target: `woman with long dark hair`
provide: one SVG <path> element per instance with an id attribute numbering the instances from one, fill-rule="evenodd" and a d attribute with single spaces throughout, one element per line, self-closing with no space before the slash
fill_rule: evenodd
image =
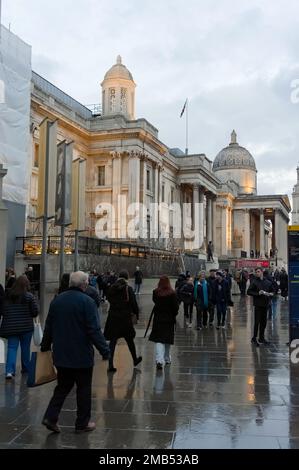
<path id="1" fill-rule="evenodd" d="M 155 305 L 152 331 L 149 340 L 156 343 L 156 365 L 158 370 L 161 370 L 165 364 L 167 365 L 171 364 L 171 357 L 170 353 L 171 347 L 174 343 L 174 331 L 176 322 L 176 318 L 179 308 L 176 292 L 172 289 L 169 278 L 166 276 L 161 276 L 157 289 L 154 290 L 153 295 L 153 301 Z"/>
<path id="2" fill-rule="evenodd" d="M 34 296 L 29 292 L 30 284 L 27 277 L 24 275 L 18 278 L 13 286 L 6 295 L 5 299 L 0 305 L 0 317 L 2 317 L 2 321 L 0 329 L 0 337 L 7 338 L 8 342 L 6 368 L 6 379 L 10 380 L 15 376 L 16 370 L 16 363 L 18 347 L 21 346 L 21 351 L 22 373 L 28 372 L 30 357 L 30 346 L 34 328 L 33 319 L 38 316 L 38 308 Z"/>

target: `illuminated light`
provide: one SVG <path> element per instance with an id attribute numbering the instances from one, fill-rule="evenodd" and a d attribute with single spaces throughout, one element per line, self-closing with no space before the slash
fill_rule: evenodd
<path id="1" fill-rule="evenodd" d="M 250 394 L 249 392 L 248 397 L 248 401 L 253 402 L 255 401 L 255 394 Z"/>
<path id="2" fill-rule="evenodd" d="M 253 385 L 255 384 L 255 380 L 254 376 L 248 376 L 247 379 L 247 384 L 249 385 Z"/>
<path id="3" fill-rule="evenodd" d="M 59 251 L 57 249 L 54 254 L 57 255 L 59 254 Z"/>

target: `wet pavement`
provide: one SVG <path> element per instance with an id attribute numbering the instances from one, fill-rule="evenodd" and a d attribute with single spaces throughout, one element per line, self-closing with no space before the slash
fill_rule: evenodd
<path id="1" fill-rule="evenodd" d="M 18 375 L 13 383 L 5 383 L 3 365 L 0 369 L 0 448 L 33 448 L 166 449 L 260 448 L 264 449 L 299 448 L 299 367 L 289 365 L 288 334 L 288 303 L 279 300 L 274 318 L 268 322 L 267 334 L 272 346 L 256 348 L 250 345 L 252 326 L 252 304 L 250 298 L 234 297 L 235 305 L 231 312 L 230 325 L 225 331 L 212 328 L 197 331 L 185 327 L 182 309 L 179 315 L 175 343 L 172 352 L 172 364 L 163 371 L 155 371 L 154 344 L 142 339 L 152 307 L 150 293 L 153 283 L 148 280 L 138 300 L 141 308 L 141 317 L 137 330 L 136 347 L 144 359 L 139 368 L 134 370 L 129 352 L 122 339 L 117 347 L 115 357 L 116 375 L 107 375 L 107 364 L 97 355 L 93 384 L 93 417 L 97 425 L 96 432 L 83 435 L 75 435 L 74 428 L 76 401 L 73 391 L 64 404 L 59 423 L 62 428 L 61 435 L 52 435 L 40 424 L 55 384 L 46 385 L 35 389 L 27 389 L 25 377 Z M 104 324 L 106 315 L 104 306 L 102 318 Z"/>

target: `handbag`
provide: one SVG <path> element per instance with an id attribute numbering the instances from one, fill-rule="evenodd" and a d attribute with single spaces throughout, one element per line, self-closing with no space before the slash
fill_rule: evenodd
<path id="1" fill-rule="evenodd" d="M 42 341 L 43 335 L 43 330 L 42 330 L 40 322 L 37 320 L 38 321 L 34 321 L 34 322 L 33 341 L 35 346 L 38 347 L 39 347 Z"/>
<path id="2" fill-rule="evenodd" d="M 54 366 L 53 362 L 52 351 L 40 352 L 33 352 L 31 356 L 29 367 L 29 371 L 28 375 L 27 386 L 31 388 L 46 384 L 56 380 L 57 376 L 57 372 Z"/>

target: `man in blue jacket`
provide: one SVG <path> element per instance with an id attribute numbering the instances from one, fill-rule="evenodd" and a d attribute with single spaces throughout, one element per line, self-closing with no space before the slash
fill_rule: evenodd
<path id="1" fill-rule="evenodd" d="M 53 344 L 53 361 L 57 371 L 57 379 L 58 383 L 43 419 L 43 424 L 52 432 L 59 433 L 60 429 L 57 424 L 61 409 L 66 398 L 76 383 L 77 403 L 77 417 L 75 428 L 77 433 L 95 430 L 95 423 L 90 422 L 91 414 L 91 400 L 92 378 L 94 362 L 94 345 L 98 350 L 105 360 L 109 359 L 110 352 L 109 347 L 100 329 L 96 305 L 94 301 L 84 293 L 88 285 L 88 275 L 82 272 L 75 272 L 70 277 L 70 289 L 56 297 L 51 303 L 41 346 L 41 351 L 49 351 Z"/>

